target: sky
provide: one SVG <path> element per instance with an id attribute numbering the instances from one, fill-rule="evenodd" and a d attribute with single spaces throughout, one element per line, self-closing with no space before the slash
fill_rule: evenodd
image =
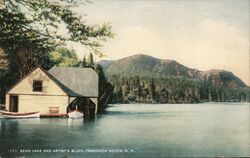
<path id="1" fill-rule="evenodd" d="M 250 1 L 248 0 L 163 0 L 92 0 L 92 3 L 76 8 L 74 11 L 82 15 L 88 14 L 86 20 L 88 24 L 102 24 L 105 22 L 110 22 L 112 26 L 112 30 L 115 34 L 114 38 L 108 40 L 105 44 L 103 51 L 106 56 L 102 59 L 96 58 L 96 60 L 110 59 L 113 60 L 119 59 L 136 54 L 146 54 L 158 58 L 175 60 L 180 63 L 186 66 L 204 71 L 212 69 L 224 69 L 232 72 L 243 80 L 246 84 L 250 85 L 250 58 L 249 53 L 250 49 L 249 45 L 250 37 Z M 72 45 L 74 49 L 79 50 L 79 57 L 83 56 L 82 49 L 80 45 Z"/>

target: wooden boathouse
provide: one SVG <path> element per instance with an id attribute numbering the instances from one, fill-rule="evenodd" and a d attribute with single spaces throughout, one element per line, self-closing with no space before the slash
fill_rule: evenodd
<path id="1" fill-rule="evenodd" d="M 25 112 L 40 111 L 41 116 L 65 116 L 68 112 L 77 108 L 79 110 L 84 112 L 84 114 L 88 114 L 91 112 L 96 114 L 98 105 L 98 74 L 91 68 L 60 67 L 54 67 L 50 70 L 48 72 L 39 66 L 32 71 L 24 77 L 11 88 L 6 94 L 6 110 L 13 112 Z"/>

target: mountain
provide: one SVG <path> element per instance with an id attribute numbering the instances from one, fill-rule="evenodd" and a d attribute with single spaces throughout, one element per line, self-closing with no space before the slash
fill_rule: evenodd
<path id="1" fill-rule="evenodd" d="M 105 70 L 112 64 L 116 61 L 113 60 L 102 60 L 97 63 L 100 64 L 103 68 Z"/>
<path id="2" fill-rule="evenodd" d="M 109 75 L 116 74 L 116 75 L 123 74 L 131 75 L 142 74 L 161 74 L 173 76 L 192 77 L 194 77 L 198 75 L 198 70 L 192 69 L 178 63 L 178 62 L 171 60 L 163 60 L 152 57 L 147 55 L 140 54 L 121 59 L 114 62 L 108 67 L 107 72 Z"/>
<path id="3" fill-rule="evenodd" d="M 247 86 L 241 79 L 236 76 L 231 72 L 224 70 L 217 70 L 213 69 L 209 71 L 203 71 L 199 73 L 198 78 L 202 80 L 209 81 L 214 85 L 217 86 L 223 86 L 232 88 L 239 87 L 247 87 Z"/>
<path id="4" fill-rule="evenodd" d="M 141 76 L 146 75 L 151 75 L 152 77 L 155 75 L 167 76 L 171 76 L 183 78 L 193 79 L 211 82 L 215 86 L 223 86 L 232 88 L 239 87 L 248 87 L 241 79 L 236 76 L 231 72 L 223 70 L 215 70 L 215 69 L 207 71 L 200 71 L 196 69 L 192 69 L 185 66 L 173 60 L 168 60 L 155 58 L 147 55 L 139 54 L 131 56 L 115 61 L 101 61 L 99 62 L 104 68 L 108 76 L 115 75 L 126 75 L 133 76 L 137 75 Z"/>

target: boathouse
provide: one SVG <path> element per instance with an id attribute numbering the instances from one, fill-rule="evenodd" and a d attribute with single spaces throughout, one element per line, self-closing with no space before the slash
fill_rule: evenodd
<path id="1" fill-rule="evenodd" d="M 91 68 L 60 67 L 55 67 L 48 71 L 48 72 L 41 67 L 39 66 L 32 71 L 24 77 L 11 88 L 6 94 L 6 110 L 13 112 L 27 112 L 40 111 L 41 116 L 60 116 L 67 115 L 67 112 L 76 108 L 86 113 L 92 112 L 97 113 L 98 101 L 98 74 Z"/>

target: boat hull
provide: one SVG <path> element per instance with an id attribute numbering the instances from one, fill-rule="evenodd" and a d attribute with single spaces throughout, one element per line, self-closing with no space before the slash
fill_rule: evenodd
<path id="1" fill-rule="evenodd" d="M 69 118 L 74 119 L 78 119 L 83 118 L 83 113 L 79 111 L 75 111 L 77 110 L 70 112 L 68 114 Z"/>
<path id="2" fill-rule="evenodd" d="M 23 113 L 9 112 L 5 111 L 1 111 L 0 114 L 1 112 L 1 117 L 4 118 L 12 118 L 16 119 L 27 118 L 39 118 L 40 116 L 40 112 L 35 112 Z"/>

